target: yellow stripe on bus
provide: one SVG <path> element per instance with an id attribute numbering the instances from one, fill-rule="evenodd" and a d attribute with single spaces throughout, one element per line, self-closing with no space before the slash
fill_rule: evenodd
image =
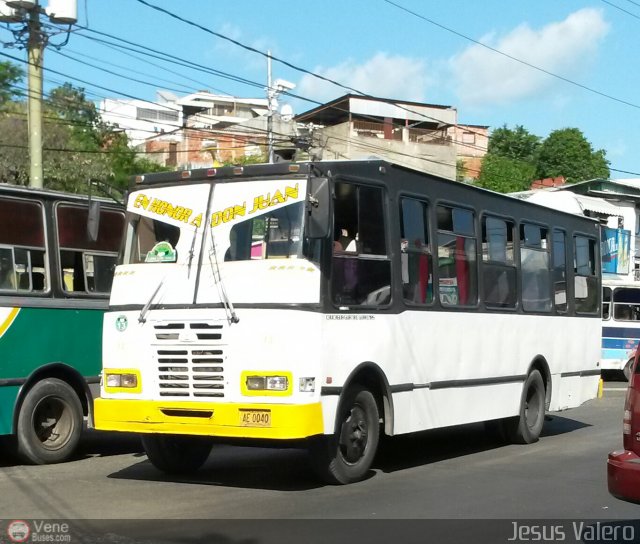
<path id="1" fill-rule="evenodd" d="M 2 337 L 6 331 L 11 325 L 20 311 L 20 308 L 12 308 L 8 315 L 0 325 L 0 337 Z"/>

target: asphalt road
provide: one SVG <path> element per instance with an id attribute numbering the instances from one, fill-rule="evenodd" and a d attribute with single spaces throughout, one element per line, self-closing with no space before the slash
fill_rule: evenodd
<path id="1" fill-rule="evenodd" d="M 573 410 L 549 416 L 540 442 L 528 446 L 500 445 L 486 436 L 481 425 L 468 425 L 387 439 L 375 463 L 372 477 L 355 485 L 333 487 L 318 484 L 308 466 L 304 450 L 217 446 L 203 469 L 191 478 L 171 479 L 157 472 L 147 461 L 136 436 L 88 433 L 78 460 L 56 466 L 19 466 L 0 456 L 0 517 L 4 519 L 85 519 L 160 520 L 327 519 L 395 520 L 408 519 L 537 519 L 626 520 L 640 517 L 640 506 L 617 500 L 608 494 L 606 483 L 606 453 L 621 446 L 621 423 L 625 383 L 606 382 L 604 396 Z"/>

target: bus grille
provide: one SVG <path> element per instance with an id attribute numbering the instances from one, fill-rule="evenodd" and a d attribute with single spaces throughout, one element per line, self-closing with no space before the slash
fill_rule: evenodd
<path id="1" fill-rule="evenodd" d="M 224 365 L 225 361 L 224 346 L 222 342 L 223 326 L 218 324 L 173 322 L 154 325 L 157 376 L 160 397 L 186 398 L 224 398 L 225 390 Z"/>

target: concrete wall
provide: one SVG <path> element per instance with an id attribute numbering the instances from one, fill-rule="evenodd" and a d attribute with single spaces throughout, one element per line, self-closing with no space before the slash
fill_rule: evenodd
<path id="1" fill-rule="evenodd" d="M 323 150 L 322 158 L 326 160 L 341 159 L 368 159 L 373 157 L 380 158 L 421 171 L 433 174 L 450 179 L 455 179 L 456 173 L 456 152 L 455 147 L 452 143 L 444 144 L 413 143 L 400 140 L 391 140 L 380 137 L 360 136 L 353 130 L 351 123 L 342 124 L 324 128 L 319 131 L 320 145 Z"/>

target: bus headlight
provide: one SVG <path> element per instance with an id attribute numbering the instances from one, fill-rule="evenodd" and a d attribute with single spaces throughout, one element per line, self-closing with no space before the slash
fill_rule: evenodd
<path id="1" fill-rule="evenodd" d="M 292 389 L 293 379 L 291 372 L 279 370 L 270 371 L 252 370 L 242 372 L 240 385 L 242 394 L 248 396 L 289 396 L 293 393 Z"/>
<path id="2" fill-rule="evenodd" d="M 115 392 L 125 390 L 129 392 L 140 392 L 140 383 L 139 374 L 136 372 L 123 370 L 124 371 L 118 371 L 106 370 L 104 373 L 104 384 L 105 390 Z"/>
<path id="3" fill-rule="evenodd" d="M 249 391 L 286 391 L 288 388 L 288 378 L 285 376 L 248 376 L 246 380 L 246 386 Z"/>

